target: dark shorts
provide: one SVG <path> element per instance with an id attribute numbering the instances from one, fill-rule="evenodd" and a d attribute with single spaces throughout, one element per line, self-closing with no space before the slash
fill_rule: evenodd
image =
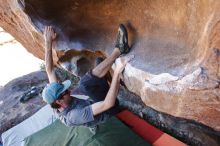
<path id="1" fill-rule="evenodd" d="M 105 77 L 101 78 L 97 77 L 96 76 L 92 74 L 92 71 L 88 71 L 81 79 L 79 85 L 79 87 L 81 91 L 84 94 L 88 96 L 95 102 L 103 101 L 105 98 L 108 92 L 110 87 L 109 86 L 107 79 Z M 117 104 L 119 104 L 117 99 L 116 98 L 116 103 L 114 107 L 107 111 L 110 111 L 114 113 L 118 111 L 119 110 L 115 108 L 119 105 Z"/>

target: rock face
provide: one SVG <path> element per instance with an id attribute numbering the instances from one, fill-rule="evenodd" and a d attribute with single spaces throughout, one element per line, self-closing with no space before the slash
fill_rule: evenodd
<path id="1" fill-rule="evenodd" d="M 180 117 L 197 121 L 206 125 L 218 131 L 220 130 L 220 91 L 219 87 L 220 79 L 220 1 L 204 0 L 181 0 L 177 1 L 173 0 L 165 1 L 141 0 L 137 1 L 127 0 L 123 1 L 117 0 L 108 1 L 88 0 L 81 1 L 77 0 L 57 0 L 56 2 L 51 0 L 1 0 L 0 7 L 0 26 L 10 33 L 27 48 L 29 52 L 42 59 L 44 58 L 44 44 L 42 31 L 46 25 L 52 25 L 58 34 L 57 43 L 55 47 L 54 57 L 57 65 L 61 66 L 73 73 L 81 75 L 93 67 L 94 59 L 98 56 L 108 56 L 113 49 L 118 25 L 120 23 L 125 23 L 129 31 L 129 38 L 132 49 L 131 53 L 136 56 L 135 60 L 126 67 L 124 74 L 124 81 L 127 88 L 134 93 L 141 97 L 142 101 L 147 105 L 158 111 L 166 113 L 176 117 Z"/>

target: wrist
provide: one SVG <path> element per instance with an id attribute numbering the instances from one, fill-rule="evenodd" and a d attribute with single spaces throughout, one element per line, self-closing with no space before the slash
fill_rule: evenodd
<path id="1" fill-rule="evenodd" d="M 45 43 L 47 45 L 48 45 L 52 44 L 52 40 L 47 40 L 46 38 Z"/>
<path id="2" fill-rule="evenodd" d="M 114 71 L 114 75 L 118 75 L 119 74 L 119 70 L 115 69 Z"/>
<path id="3" fill-rule="evenodd" d="M 45 46 L 47 49 L 51 49 L 52 47 L 52 42 L 48 41 L 45 41 Z"/>
<path id="4" fill-rule="evenodd" d="M 115 69 L 113 77 L 114 75 L 117 79 L 119 77 L 120 73 L 117 69 L 116 71 Z"/>

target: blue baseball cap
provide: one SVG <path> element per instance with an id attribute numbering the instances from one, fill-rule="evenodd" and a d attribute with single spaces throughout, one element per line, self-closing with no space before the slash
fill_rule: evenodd
<path id="1" fill-rule="evenodd" d="M 46 86 L 43 90 L 42 94 L 43 100 L 49 104 L 53 103 L 57 98 L 71 86 L 71 81 L 69 80 L 67 80 L 61 83 L 54 82 L 46 85 Z"/>

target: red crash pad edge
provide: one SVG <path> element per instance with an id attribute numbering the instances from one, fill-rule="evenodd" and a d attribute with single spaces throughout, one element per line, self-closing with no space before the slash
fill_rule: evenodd
<path id="1" fill-rule="evenodd" d="M 133 131 L 138 135 L 153 145 L 161 146 L 163 145 L 167 145 L 168 143 L 177 146 L 185 146 L 185 144 L 169 135 L 161 131 L 155 127 L 151 125 L 144 120 L 135 115 L 131 112 L 127 110 L 124 110 L 116 115 L 117 118 L 119 119 L 128 126 Z"/>

